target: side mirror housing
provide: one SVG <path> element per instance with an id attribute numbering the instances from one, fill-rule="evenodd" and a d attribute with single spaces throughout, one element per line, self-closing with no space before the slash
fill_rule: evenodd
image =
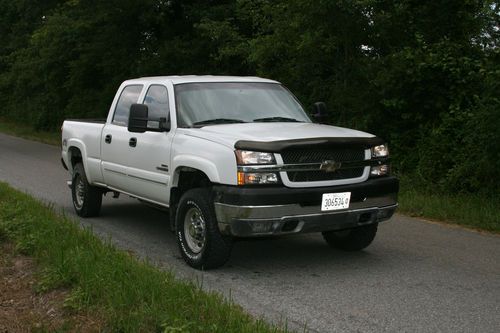
<path id="1" fill-rule="evenodd" d="M 148 109 L 147 105 L 141 104 L 132 104 L 130 108 L 129 118 L 128 125 L 128 132 L 143 133 L 147 131 L 148 115 Z"/>
<path id="2" fill-rule="evenodd" d="M 166 132 L 170 131 L 171 127 L 170 121 L 165 117 L 158 118 L 152 119 L 148 117 L 148 106 L 144 104 L 132 104 L 130 108 L 128 127 L 129 132 L 139 133 L 143 133 L 147 131 L 158 132 Z M 158 127 L 148 127 L 148 122 L 154 122 L 158 123 Z"/>
<path id="3" fill-rule="evenodd" d="M 328 118 L 328 114 L 326 104 L 323 102 L 317 102 L 313 104 L 313 109 L 312 116 L 315 121 L 322 124 L 326 123 Z"/>

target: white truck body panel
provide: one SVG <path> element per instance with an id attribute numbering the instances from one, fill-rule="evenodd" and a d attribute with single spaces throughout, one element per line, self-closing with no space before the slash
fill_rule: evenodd
<path id="1" fill-rule="evenodd" d="M 213 183 L 232 185 L 237 185 L 237 167 L 234 153 L 234 149 L 223 144 L 204 138 L 191 135 L 193 130 L 189 129 L 178 128 L 176 133 L 172 151 L 172 170 L 178 171 L 181 167 L 188 167 L 203 171 Z M 173 179 L 172 185 L 176 185 L 178 179 Z"/>
<path id="2" fill-rule="evenodd" d="M 104 181 L 101 169 L 101 134 L 105 124 L 89 122 L 73 121 L 69 120 L 64 122 L 63 131 L 63 138 L 66 138 L 66 146 L 63 139 L 63 144 L 62 157 L 66 164 L 71 167 L 71 163 L 67 162 L 71 160 L 71 153 L 65 148 L 72 147 L 78 148 L 82 155 L 82 160 L 86 171 L 87 179 L 93 183 L 103 183 Z"/>
<path id="3" fill-rule="evenodd" d="M 263 142 L 312 138 L 339 137 L 373 137 L 373 135 L 359 131 L 345 128 L 311 123 L 276 123 L 252 123 L 232 124 L 216 125 L 208 126 L 197 129 L 189 129 L 188 135 L 194 136 L 225 145 L 233 149 L 236 142 L 240 140 L 263 141 Z"/>
<path id="4" fill-rule="evenodd" d="M 169 132 L 156 132 L 134 133 L 137 140 L 137 146 L 133 148 L 127 145 L 130 158 L 128 172 L 129 189 L 136 189 L 134 193 L 144 198 L 148 198 L 168 206 L 170 194 L 170 168 L 171 164 L 170 159 L 172 142 L 174 137 L 174 132 Z M 163 171 L 156 169 L 163 165 L 169 166 L 169 171 Z"/>

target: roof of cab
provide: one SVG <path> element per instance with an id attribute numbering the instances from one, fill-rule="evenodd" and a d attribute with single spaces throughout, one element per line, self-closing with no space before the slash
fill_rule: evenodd
<path id="1" fill-rule="evenodd" d="M 144 77 L 128 80 L 124 82 L 128 84 L 135 83 L 158 83 L 168 81 L 170 81 L 174 84 L 191 83 L 214 82 L 252 82 L 275 83 L 280 83 L 273 80 L 262 78 L 256 77 L 234 76 L 223 76 L 201 75 L 202 76 L 194 75 L 187 75 L 183 76 L 166 76 Z"/>

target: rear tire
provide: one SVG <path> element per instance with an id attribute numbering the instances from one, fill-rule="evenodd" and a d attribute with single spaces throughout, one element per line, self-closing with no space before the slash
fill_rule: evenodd
<path id="1" fill-rule="evenodd" d="M 183 258 L 187 264 L 196 269 L 210 269 L 219 267 L 225 264 L 229 258 L 232 246 L 232 239 L 221 234 L 219 230 L 209 190 L 204 188 L 190 189 L 182 195 L 177 208 L 176 217 L 176 236 L 179 248 Z"/>
<path id="2" fill-rule="evenodd" d="M 330 231 L 322 232 L 323 237 L 328 244 L 333 248 L 340 249 L 346 251 L 358 251 L 363 249 L 367 247 L 371 244 L 375 237 L 377 232 L 378 227 L 378 223 L 368 225 L 359 227 L 353 229 L 338 231 Z"/>
<path id="3" fill-rule="evenodd" d="M 90 185 L 87 180 L 84 168 L 82 163 L 77 163 L 74 167 L 73 171 L 71 191 L 72 191 L 73 206 L 78 216 L 85 217 L 89 217 L 98 216 L 102 205 L 102 191 L 100 188 Z"/>

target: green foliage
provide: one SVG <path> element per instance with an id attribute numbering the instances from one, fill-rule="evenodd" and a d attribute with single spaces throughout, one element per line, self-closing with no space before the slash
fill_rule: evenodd
<path id="1" fill-rule="evenodd" d="M 18 250 L 35 257 L 41 270 L 37 288 L 39 293 L 63 287 L 71 292 L 63 303 L 66 311 L 96 313 L 105 323 L 104 331 L 121 332 L 283 332 L 283 330 L 269 325 L 261 320 L 256 320 L 246 314 L 237 306 L 224 299 L 218 294 L 204 292 L 198 285 L 177 280 L 170 272 L 161 271 L 145 261 L 139 261 L 128 254 L 117 249 L 109 243 L 103 243 L 88 229 L 82 229 L 75 222 L 59 216 L 54 211 L 25 194 L 15 191 L 4 183 L 0 183 L 0 234 L 14 242 Z"/>
<path id="2" fill-rule="evenodd" d="M 121 81 L 136 76 L 179 74 L 213 74 L 258 75 L 279 80 L 289 87 L 307 107 L 319 99 L 327 102 L 331 111 L 331 123 L 368 131 L 386 138 L 391 145 L 394 167 L 400 172 L 411 175 L 430 188 L 441 191 L 475 192 L 479 190 L 497 194 L 500 180 L 498 162 L 499 121 L 500 7 L 498 1 L 458 0 L 421 1 L 405 0 L 328 0 L 315 1 L 289 0 L 222 0 L 218 1 L 182 0 L 43 1 L 0 0 L 0 89 L 1 117 L 26 122 L 37 129 L 54 130 L 65 117 L 105 117 L 113 95 Z"/>
<path id="3" fill-rule="evenodd" d="M 411 179 L 405 176 L 401 177 L 398 211 L 411 216 L 422 217 L 434 220 L 450 222 L 479 230 L 484 230 L 496 233 L 500 233 L 500 197 L 494 197 L 490 195 L 482 194 L 467 194 L 459 193 L 445 194 L 423 188 L 418 183 Z"/>

